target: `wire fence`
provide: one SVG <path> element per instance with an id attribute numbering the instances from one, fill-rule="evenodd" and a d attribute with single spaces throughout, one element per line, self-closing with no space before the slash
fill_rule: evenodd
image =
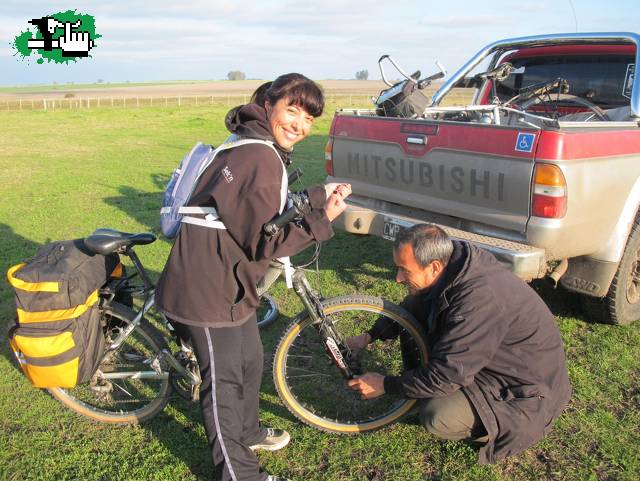
<path id="1" fill-rule="evenodd" d="M 125 108 L 158 107 L 188 107 L 213 105 L 222 106 L 230 106 L 248 103 L 250 97 L 249 93 L 244 95 L 208 96 L 151 96 L 147 97 L 139 96 L 114 96 L 58 98 L 32 98 L 0 100 L 0 111 L 38 110 L 47 111 L 53 111 L 63 109 Z M 371 106 L 371 96 L 362 94 L 330 94 L 325 96 L 328 102 L 343 104 L 345 107 L 354 106 Z"/>

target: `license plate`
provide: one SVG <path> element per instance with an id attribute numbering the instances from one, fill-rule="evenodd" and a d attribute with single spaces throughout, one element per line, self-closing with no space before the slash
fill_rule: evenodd
<path id="1" fill-rule="evenodd" d="M 382 237 L 387 240 L 395 241 L 397 235 L 400 231 L 408 228 L 412 226 L 412 223 L 389 217 L 385 217 Z"/>

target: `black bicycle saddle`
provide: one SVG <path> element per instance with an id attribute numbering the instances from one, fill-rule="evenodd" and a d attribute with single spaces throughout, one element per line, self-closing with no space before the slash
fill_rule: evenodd
<path id="1" fill-rule="evenodd" d="M 135 234 L 122 232 L 112 229 L 104 228 L 100 228 L 84 239 L 86 247 L 97 254 L 106 255 L 111 253 L 121 248 L 133 245 L 145 245 L 154 242 L 157 238 L 153 233 L 139 233 Z"/>

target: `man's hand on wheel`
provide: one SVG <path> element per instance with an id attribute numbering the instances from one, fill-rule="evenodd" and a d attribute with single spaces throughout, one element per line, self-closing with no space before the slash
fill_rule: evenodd
<path id="1" fill-rule="evenodd" d="M 372 342 L 371 335 L 366 332 L 358 336 L 354 336 L 346 338 L 345 342 L 351 351 L 354 356 L 356 356 Z"/>
<path id="2" fill-rule="evenodd" d="M 385 394 L 384 385 L 384 376 L 377 373 L 366 373 L 360 376 L 356 376 L 352 379 L 347 381 L 348 386 L 352 389 L 360 393 L 362 399 L 373 399 Z"/>

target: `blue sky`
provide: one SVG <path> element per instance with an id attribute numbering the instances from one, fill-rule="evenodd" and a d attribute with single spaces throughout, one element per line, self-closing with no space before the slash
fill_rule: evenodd
<path id="1" fill-rule="evenodd" d="M 576 31 L 576 20 L 578 31 L 640 31 L 640 0 L 573 0 L 575 20 L 571 0 L 496 0 L 445 2 L 407 0 L 241 1 L 235 0 L 156 1 L 136 0 L 114 1 L 0 0 L 0 85 L 79 82 L 95 82 L 98 78 L 108 82 L 186 79 L 222 79 L 231 70 L 241 70 L 250 78 L 268 79 L 289 71 L 298 71 L 315 79 L 354 78 L 356 70 L 367 69 L 371 78 L 379 78 L 377 60 L 381 54 L 391 54 L 408 72 L 420 68 L 424 75 L 435 70 L 434 60 L 439 59 L 451 73 L 484 45 L 500 38 Z M 19 33 L 30 27 L 27 20 L 74 8 L 95 17 L 97 33 L 102 35 L 90 58 L 66 65 L 38 64 L 34 61 L 19 61 L 10 44 Z"/>

